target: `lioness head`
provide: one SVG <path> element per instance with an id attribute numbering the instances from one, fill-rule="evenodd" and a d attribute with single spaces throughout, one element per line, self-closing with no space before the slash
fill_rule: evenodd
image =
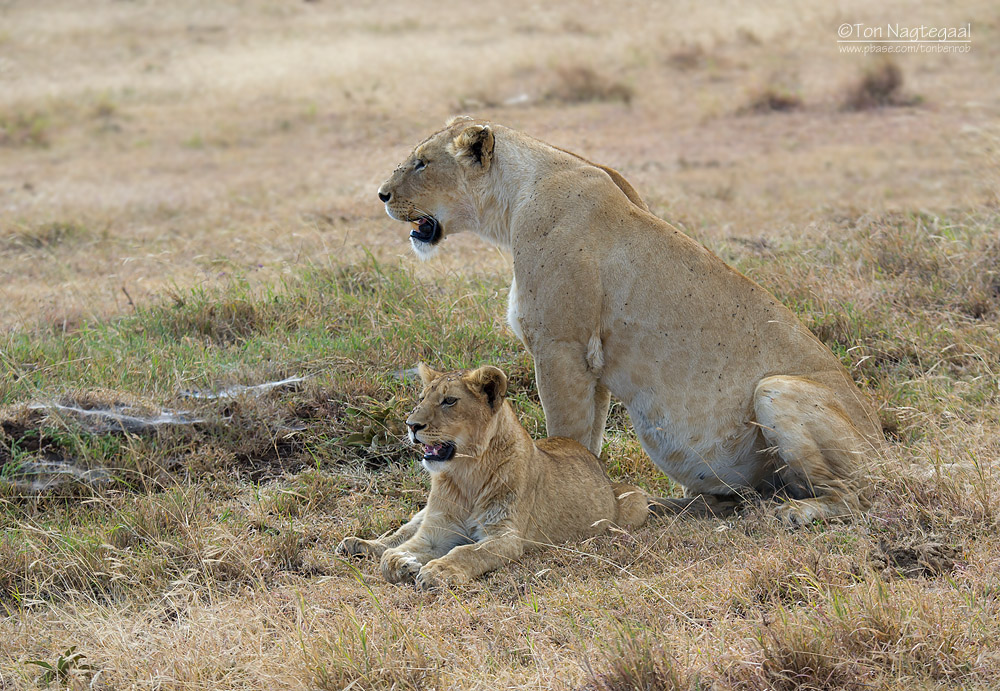
<path id="1" fill-rule="evenodd" d="M 494 132 L 488 124 L 477 124 L 470 118 L 455 118 L 444 128 L 419 144 L 410 155 L 379 188 L 378 195 L 390 218 L 414 224 L 410 234 L 411 245 L 418 255 L 425 258 L 431 255 L 441 239 L 451 232 L 467 229 L 475 214 L 467 202 L 469 188 L 489 171 L 494 149 Z"/>
<path id="2" fill-rule="evenodd" d="M 406 420 L 410 441 L 423 446 L 423 466 L 430 471 L 445 470 L 447 462 L 461 462 L 455 457 L 478 457 L 484 452 L 494 431 L 492 421 L 502 405 L 507 387 L 507 379 L 504 373 L 495 367 L 485 366 L 471 371 L 439 373 L 421 364 L 419 368 L 423 388 L 419 402 Z"/>

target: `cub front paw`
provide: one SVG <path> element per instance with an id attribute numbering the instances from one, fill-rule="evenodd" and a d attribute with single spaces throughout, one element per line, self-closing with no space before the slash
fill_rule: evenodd
<path id="1" fill-rule="evenodd" d="M 419 590 L 432 591 L 442 590 L 466 582 L 470 580 L 465 571 L 441 559 L 436 559 L 429 562 L 420 569 L 416 577 L 416 585 Z"/>
<path id="2" fill-rule="evenodd" d="M 380 557 L 387 547 L 377 541 L 363 539 L 356 537 L 348 537 L 343 539 L 336 549 L 336 554 L 351 557 L 362 557 L 369 556 Z"/>
<path id="3" fill-rule="evenodd" d="M 414 580 L 421 569 L 421 564 L 415 556 L 405 551 L 387 550 L 382 555 L 380 562 L 380 569 L 384 578 L 391 583 L 396 583 Z"/>

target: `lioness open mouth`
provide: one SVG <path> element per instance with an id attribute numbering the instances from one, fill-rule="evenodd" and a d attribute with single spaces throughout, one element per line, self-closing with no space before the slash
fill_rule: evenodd
<path id="1" fill-rule="evenodd" d="M 415 225 L 410 234 L 410 238 L 417 241 L 429 244 L 435 244 L 440 238 L 440 224 L 435 218 L 428 216 L 423 216 L 411 222 Z"/>
<path id="2" fill-rule="evenodd" d="M 450 460 L 454 455 L 456 450 L 455 445 L 449 442 L 433 445 L 427 444 L 423 444 L 424 452 L 423 460 L 428 461 L 444 462 Z"/>

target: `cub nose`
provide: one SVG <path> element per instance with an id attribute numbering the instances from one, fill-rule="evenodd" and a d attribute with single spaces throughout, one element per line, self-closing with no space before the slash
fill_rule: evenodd
<path id="1" fill-rule="evenodd" d="M 388 192 L 384 192 L 380 189 L 378 192 L 379 199 L 383 202 L 388 202 L 391 198 L 392 194 Z"/>
<path id="2" fill-rule="evenodd" d="M 406 422 L 407 426 L 409 427 L 411 431 L 415 433 L 423 429 L 428 425 L 420 423 L 412 423 Z"/>

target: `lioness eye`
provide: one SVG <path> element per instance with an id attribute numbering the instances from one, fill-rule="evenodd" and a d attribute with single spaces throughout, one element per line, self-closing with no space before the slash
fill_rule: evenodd
<path id="1" fill-rule="evenodd" d="M 414 166 L 414 170 L 417 171 L 423 170 L 426 166 L 425 162 L 419 159 L 415 161 Z"/>
<path id="2" fill-rule="evenodd" d="M 454 397 L 445 397 L 442 402 L 442 406 L 452 406 L 456 403 L 458 399 Z"/>

